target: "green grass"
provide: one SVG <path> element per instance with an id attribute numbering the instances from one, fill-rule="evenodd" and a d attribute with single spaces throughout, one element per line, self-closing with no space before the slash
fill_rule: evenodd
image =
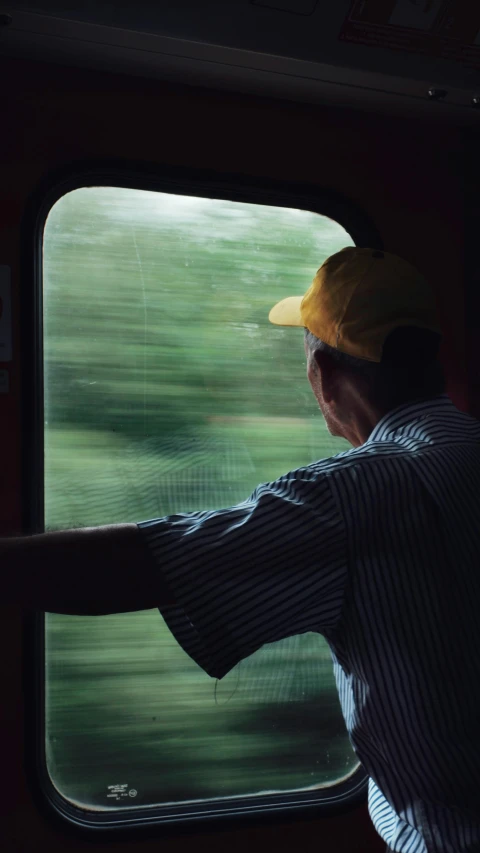
<path id="1" fill-rule="evenodd" d="M 113 804 L 106 797 L 109 784 L 126 783 L 138 791 L 137 805 L 292 789 L 335 782 L 357 766 L 341 718 L 328 648 L 320 635 L 304 635 L 267 646 L 240 664 L 217 684 L 198 668 L 178 646 L 157 611 L 101 617 L 65 617 L 49 615 L 47 619 L 47 693 L 48 769 L 57 787 L 65 796 L 82 805 L 100 808 Z"/>
<path id="2" fill-rule="evenodd" d="M 47 616 L 47 721 L 48 769 L 57 788 L 72 801 L 94 808 L 133 806 L 133 798 L 107 799 L 108 785 L 126 783 L 137 792 L 135 805 L 283 790 L 335 782 L 356 766 L 341 717 L 327 644 L 321 636 L 312 634 L 288 639 L 260 650 L 216 684 L 179 647 L 157 611 L 99 617 Z M 186 509 L 224 506 L 245 498 L 259 481 L 271 479 L 315 457 L 343 449 L 347 445 L 328 436 L 319 419 L 239 418 L 216 420 L 191 443 L 187 434 L 168 441 L 169 453 L 156 453 L 122 437 L 100 432 L 72 430 L 49 430 L 46 445 L 47 475 L 46 504 L 50 527 L 136 521 Z"/>
<path id="3" fill-rule="evenodd" d="M 73 429 L 49 429 L 46 433 L 46 520 L 49 528 L 95 525 L 118 522 L 134 522 L 180 512 L 227 507 L 244 500 L 259 483 L 272 481 L 281 475 L 320 458 L 348 449 L 348 442 L 330 437 L 319 414 L 308 418 L 240 417 L 216 418 L 193 433 L 186 430 L 156 439 L 153 435 L 138 441 L 111 432 Z"/>

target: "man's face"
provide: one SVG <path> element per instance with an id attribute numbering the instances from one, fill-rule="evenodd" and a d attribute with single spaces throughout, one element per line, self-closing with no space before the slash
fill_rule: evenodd
<path id="1" fill-rule="evenodd" d="M 355 374 L 338 366 L 325 351 L 319 349 L 314 355 L 305 343 L 305 350 L 307 366 L 307 376 L 329 432 L 333 436 L 345 438 L 354 448 L 363 445 L 383 413 L 371 403 L 365 382 Z"/>
<path id="2" fill-rule="evenodd" d="M 343 432 L 336 416 L 334 402 L 327 402 L 324 395 L 322 371 L 306 343 L 304 342 L 307 370 L 307 376 L 313 392 L 325 421 L 327 428 L 331 435 L 343 437 Z"/>

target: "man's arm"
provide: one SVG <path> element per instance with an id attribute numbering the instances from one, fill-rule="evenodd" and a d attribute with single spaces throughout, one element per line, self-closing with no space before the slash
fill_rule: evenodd
<path id="1" fill-rule="evenodd" d="M 46 533 L 27 537 L 0 539 L 0 570 L 4 591 L 4 600 L 7 605 L 74 615 L 97 615 L 154 608 L 175 602 L 158 566 L 135 523 Z"/>

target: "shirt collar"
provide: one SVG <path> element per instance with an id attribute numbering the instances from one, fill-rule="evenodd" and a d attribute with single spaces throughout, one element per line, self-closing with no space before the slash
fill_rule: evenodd
<path id="1" fill-rule="evenodd" d="M 388 439 L 391 435 L 399 429 L 418 421 L 434 413 L 456 411 L 455 406 L 447 394 L 443 394 L 432 398 L 426 398 L 402 405 L 384 415 L 377 424 L 370 435 L 365 444 L 375 441 L 380 441 Z"/>

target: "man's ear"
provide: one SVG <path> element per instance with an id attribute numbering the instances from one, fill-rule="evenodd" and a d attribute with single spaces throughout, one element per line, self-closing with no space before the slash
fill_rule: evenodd
<path id="1" fill-rule="evenodd" d="M 321 350 L 316 350 L 313 355 L 316 366 L 320 374 L 320 378 L 323 398 L 326 403 L 331 403 L 335 396 L 338 375 L 335 363 L 327 353 Z"/>

